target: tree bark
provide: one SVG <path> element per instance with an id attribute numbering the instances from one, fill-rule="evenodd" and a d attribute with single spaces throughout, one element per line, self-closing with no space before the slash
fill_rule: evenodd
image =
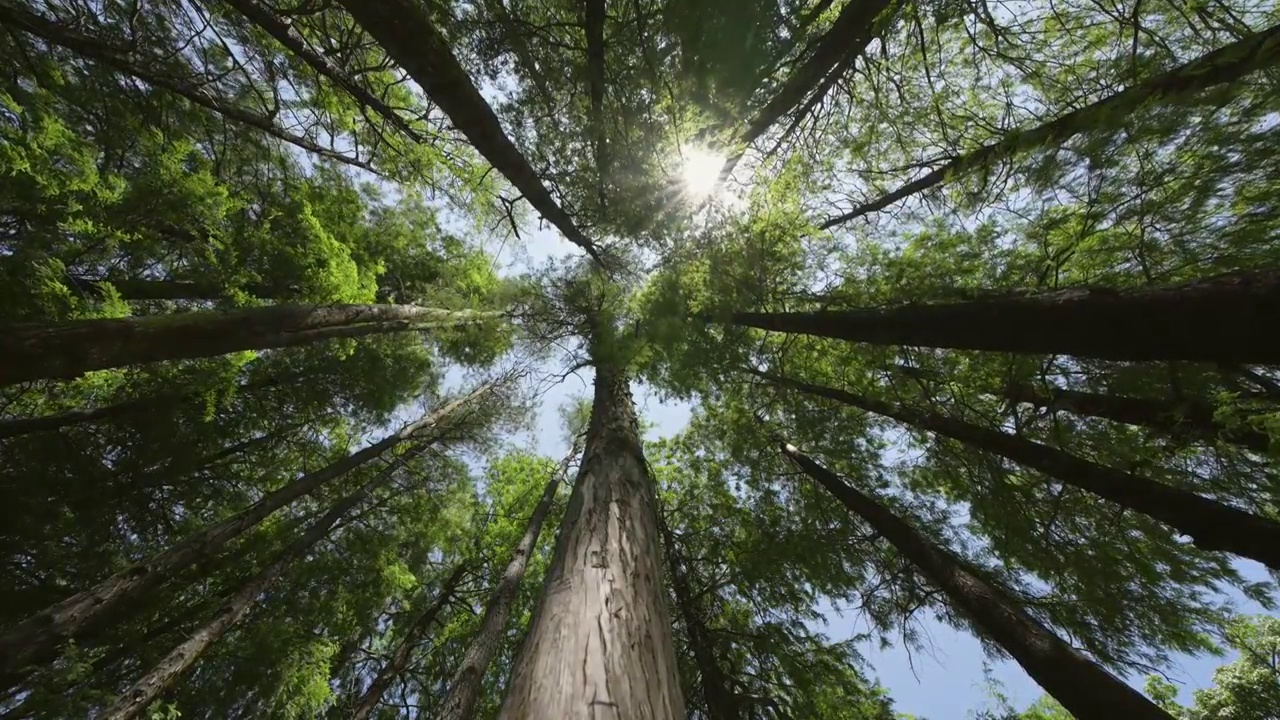
<path id="1" fill-rule="evenodd" d="M 1154 101 L 1173 102 L 1218 85 L 1235 81 L 1253 72 L 1273 66 L 1280 61 L 1280 25 L 1276 25 L 1137 84 L 1097 102 L 1067 113 L 1051 121 L 1028 129 L 1013 131 L 999 140 L 958 156 L 926 174 L 880 197 L 824 222 L 820 228 L 827 229 L 883 209 L 899 201 L 941 184 L 948 179 L 980 167 L 986 167 L 1023 152 L 1066 140 L 1073 136 L 1093 129 L 1118 127 L 1129 114 Z"/>
<path id="2" fill-rule="evenodd" d="M 421 4 L 413 0 L 338 0 L 356 21 L 447 115 L 455 127 L 465 135 L 475 149 L 512 183 L 538 212 L 559 229 L 568 240 L 582 248 L 600 265 L 604 263 L 599 251 L 546 189 L 534 168 L 505 134 L 497 117 L 451 51 L 450 43 L 435 26 Z"/>
<path id="3" fill-rule="evenodd" d="M 759 371 L 752 373 L 779 386 L 822 397 L 953 439 L 1036 470 L 1063 483 L 1095 495 L 1129 510 L 1147 515 L 1190 537 L 1195 545 L 1203 550 L 1228 552 L 1256 560 L 1274 569 L 1280 569 L 1280 523 L 1196 494 L 1088 460 L 1061 450 L 1013 435 L 935 413 L 894 404 L 828 387 L 814 385 Z"/>
<path id="4" fill-rule="evenodd" d="M 560 530 L 555 553 L 531 628 L 514 668 L 500 720 L 588 720 L 605 714 L 616 720 L 646 720 L 684 717 L 668 613 L 664 604 L 657 534 L 653 482 L 647 470 L 626 374 L 597 354 L 594 399 L 582 463 Z"/>
<path id="5" fill-rule="evenodd" d="M 25 9 L 12 7 L 9 3 L 0 3 L 0 23 L 12 26 L 102 65 L 178 96 L 197 106 L 204 108 L 238 124 L 254 128 L 312 154 L 378 174 L 371 164 L 322 146 L 303 136 L 294 135 L 278 125 L 272 118 L 234 105 L 211 95 L 203 88 L 189 81 L 169 76 L 155 70 L 155 66 L 162 63 L 158 60 L 139 63 L 129 58 L 132 51 L 77 32 L 73 29 Z"/>
<path id="6" fill-rule="evenodd" d="M 440 310 L 407 305 L 280 305 L 219 312 L 194 312 L 169 315 L 0 325 L 0 354 L 7 360 L 0 368 L 0 386 L 44 378 L 74 378 L 86 372 L 152 362 L 215 356 L 238 351 L 291 347 L 336 337 L 349 337 L 409 330 L 434 322 L 461 324 L 489 317 L 495 313 Z"/>
<path id="7" fill-rule="evenodd" d="M 553 474 L 531 516 L 523 536 L 514 550 L 510 561 L 491 595 L 479 629 L 451 681 L 445 698 L 437 714 L 438 720 L 473 720 L 484 676 L 501 641 L 508 617 L 526 570 L 529 559 L 541 534 L 542 527 L 550 510 L 559 487 L 577 453 L 575 447 Z"/>
<path id="8" fill-rule="evenodd" d="M 155 665 L 98 716 L 98 720 L 133 720 L 141 715 L 176 678 L 200 658 L 204 652 L 227 633 L 252 607 L 269 587 L 288 569 L 292 562 L 325 537 L 337 522 L 392 476 L 400 464 L 395 464 L 385 469 L 334 505 L 327 513 L 309 526 L 266 566 L 251 578 L 221 606 L 213 619 L 198 629 Z"/>
<path id="9" fill-rule="evenodd" d="M 1178 401 L 1086 392 L 1053 387 L 1046 391 L 1029 384 L 1019 384 L 1006 388 L 1005 397 L 1010 401 L 1029 404 L 1035 407 L 1069 412 L 1078 415 L 1103 418 L 1115 422 L 1148 428 L 1173 437 L 1188 437 L 1210 442 L 1220 440 L 1260 453 L 1268 452 L 1270 444 L 1270 435 L 1246 426 L 1232 427 L 1216 420 L 1214 404 L 1199 398 Z"/>
<path id="10" fill-rule="evenodd" d="M 376 709 L 387 689 L 408 668 L 413 652 L 425 637 L 427 632 L 434 623 L 447 603 L 451 600 L 468 568 L 465 564 L 459 563 L 445 580 L 435 598 L 406 630 L 401 641 L 386 664 L 382 667 L 356 705 L 350 716 L 351 720 L 368 720 Z"/>
<path id="11" fill-rule="evenodd" d="M 1112 290 L 1078 288 L 997 299 L 847 310 L 779 313 L 743 312 L 730 314 L 727 324 L 848 340 L 875 345 L 899 345 L 1030 354 L 1058 354 L 1123 361 L 1177 360 L 1259 364 L 1280 363 L 1280 344 L 1257 328 L 1270 327 L 1280 316 L 1280 271 L 1223 275 L 1174 286 Z"/>
<path id="12" fill-rule="evenodd" d="M 1172 716 L 1075 649 L 1026 612 L 1018 603 L 1000 588 L 986 581 L 961 559 L 933 543 L 882 504 L 853 487 L 790 444 L 780 440 L 782 452 L 854 514 L 862 518 L 948 597 L 949 602 L 970 619 L 976 629 L 1006 650 L 1035 681 L 1079 720 L 1113 720 L 1119 716 L 1136 720 L 1174 720 Z"/>
<path id="13" fill-rule="evenodd" d="M 22 679 L 32 666 L 47 664 L 58 657 L 60 645 L 69 640 L 81 640 L 99 630 L 103 623 L 114 617 L 127 614 L 146 594 L 165 583 L 184 569 L 215 555 L 230 541 L 256 525 L 272 513 L 370 461 L 404 441 L 440 424 L 466 404 L 492 389 L 494 385 L 486 385 L 407 426 L 389 436 L 317 471 L 309 473 L 270 493 L 253 505 L 222 521 L 207 527 L 174 546 L 109 577 L 93 587 L 52 605 L 0 633 L 0 687 L 11 687 Z"/>
<path id="14" fill-rule="evenodd" d="M 667 569 L 676 601 L 676 609 L 684 623 L 688 641 L 701 682 L 708 720 L 737 720 L 740 716 L 735 695 L 731 692 L 728 680 L 713 652 L 714 642 L 696 602 L 686 574 L 683 569 L 687 565 L 678 548 L 674 536 L 660 515 L 658 521 Z"/>

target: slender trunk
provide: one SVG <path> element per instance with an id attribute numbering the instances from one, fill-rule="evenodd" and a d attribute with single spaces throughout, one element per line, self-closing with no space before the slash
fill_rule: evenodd
<path id="1" fill-rule="evenodd" d="M 742 156 L 742 151 L 809 96 L 837 67 L 862 54 L 871 40 L 876 19 L 891 5 L 893 0 L 865 0 L 846 4 L 828 31 L 819 38 L 803 63 L 793 71 L 780 88 L 756 114 L 738 138 L 739 150 L 727 159 L 719 174 L 722 180 L 729 176 Z"/>
<path id="2" fill-rule="evenodd" d="M 461 407 L 494 386 L 485 385 L 387 437 L 317 471 L 307 474 L 267 495 L 253 505 L 222 521 L 207 527 L 174 546 L 111 576 L 93 587 L 52 605 L 7 629 L 0 636 L 0 687 L 10 687 L 20 681 L 30 667 L 49 663 L 58 657 L 60 645 L 69 640 L 80 640 L 94 633 L 110 618 L 127 613 L 140 599 L 191 565 L 216 555 L 228 543 L 276 511 L 370 461 L 404 441 L 442 422 Z"/>
<path id="3" fill-rule="evenodd" d="M 780 313 L 740 312 L 729 315 L 728 324 L 788 333 L 805 334 L 879 345 L 899 345 L 1030 354 L 1058 354 L 1123 361 L 1179 360 L 1239 363 L 1280 363 L 1280 345 L 1257 328 L 1271 326 L 1280 315 L 1280 271 L 1222 275 L 1177 286 L 1115 290 L 1079 288 L 998 299 L 848 310 Z"/>
<path id="4" fill-rule="evenodd" d="M 605 73 L 605 42 L 606 0 L 585 0 L 584 24 L 587 43 L 587 63 L 590 104 L 590 133 L 594 144 L 598 199 L 602 209 L 606 203 L 606 189 L 608 185 L 608 149 L 604 121 Z"/>
<path id="5" fill-rule="evenodd" d="M 254 128 L 312 154 L 374 173 L 378 172 L 369 163 L 322 146 L 304 136 L 292 134 L 278 125 L 273 118 L 238 106 L 212 95 L 199 85 L 198 78 L 182 79 L 160 72 L 156 68 L 165 66 L 167 61 L 156 59 L 136 60 L 136 52 L 78 32 L 74 29 L 23 8 L 17 8 L 8 3 L 0 3 L 0 24 L 14 27 L 85 58 L 180 97 L 197 106 L 213 112 L 232 122 Z"/>
<path id="6" fill-rule="evenodd" d="M 219 312 L 195 312 L 167 315 L 41 323 L 29 323 L 0 326 L 0 352 L 7 360 L 0 368 L 0 385 L 45 378 L 74 378 L 86 372 L 152 362 L 215 356 L 238 351 L 292 347 L 334 337 L 348 337 L 411 330 L 430 323 L 464 324 L 493 316 L 497 313 L 440 310 L 406 305 L 336 305 L 328 306 L 280 305 Z"/>
<path id="7" fill-rule="evenodd" d="M 553 560 L 531 627 L 513 671 L 500 720 L 586 720 L 604 713 L 617 720 L 685 717 L 677 676 L 671 628 L 663 597 L 653 487 L 643 452 L 626 374 L 597 357 L 593 407 L 582 462 L 561 527 Z"/>
<path id="8" fill-rule="evenodd" d="M 881 503 L 856 489 L 787 442 L 780 442 L 784 454 L 853 513 L 864 520 L 946 595 L 951 604 L 963 612 L 983 635 L 988 636 L 1010 654 L 1036 682 L 1079 720 L 1113 720 L 1119 716 L 1133 720 L 1174 720 L 1168 713 L 1079 652 L 1030 615 L 1002 589 L 984 580 L 966 562 L 931 542 Z"/>
<path id="9" fill-rule="evenodd" d="M 78 424 L 90 424 L 142 413 L 157 415 L 164 413 L 184 402 L 203 396 L 202 391 L 193 393 L 186 392 L 156 394 L 122 401 L 90 410 L 74 410 L 52 415 L 29 418 L 0 419 L 0 439 L 50 431 Z M 296 379 L 298 375 L 284 375 L 245 383 L 237 387 L 237 392 L 278 386 L 290 379 Z"/>
<path id="10" fill-rule="evenodd" d="M 885 208 L 899 201 L 941 184 L 948 179 L 981 167 L 987 167 L 1023 152 L 1066 140 L 1075 135 L 1100 128 L 1119 127 L 1127 116 L 1152 102 L 1176 102 L 1201 91 L 1234 81 L 1280 62 L 1280 24 L 1219 49 L 1092 104 L 1067 113 L 1049 122 L 1024 130 L 1012 131 L 999 140 L 957 157 L 913 181 L 839 216 L 828 219 L 820 228 L 827 229 Z"/>
<path id="11" fill-rule="evenodd" d="M 438 720 L 473 720 L 476 705 L 479 699 L 482 680 L 502 639 L 507 620 L 526 570 L 529 559 L 536 545 L 560 484 L 568 472 L 568 468 L 577 453 L 575 447 L 552 475 L 529 521 L 525 533 L 514 550 L 508 565 L 491 595 L 480 627 L 450 683 L 449 689 L 437 715 Z"/>
<path id="12" fill-rule="evenodd" d="M 436 27 L 421 4 L 415 0 L 338 0 L 350 15 L 425 92 L 485 159 L 505 176 L 537 211 L 560 230 L 568 240 L 582 248 L 600 265 L 604 264 L 597 248 L 576 225 L 570 216 L 556 201 L 543 184 L 537 172 L 504 132 L 498 118 L 451 51 L 451 44 Z"/>
<path id="13" fill-rule="evenodd" d="M 676 601 L 676 609 L 684 623 L 688 641 L 701 682 L 708 720 L 736 720 L 740 717 L 735 696 L 730 690 L 729 682 L 715 657 L 713 650 L 714 646 L 710 633 L 699 609 L 685 573 L 686 562 L 681 556 L 673 535 L 660 515 L 658 521 L 667 569 Z"/>
<path id="14" fill-rule="evenodd" d="M 813 385 L 754 370 L 756 375 L 781 386 L 833 400 L 965 443 L 978 449 L 998 455 L 1038 471 L 1063 483 L 1093 494 L 1127 509 L 1147 515 L 1190 537 L 1195 545 L 1203 550 L 1229 552 L 1256 560 L 1274 569 L 1280 569 L 1280 523 L 1196 494 L 1088 460 L 1061 450 L 1013 435 L 935 413 L 894 404 L 823 386 Z"/>
<path id="15" fill-rule="evenodd" d="M 313 50 L 305 38 L 271 9 L 254 0 L 223 0 L 272 37 L 292 54 L 347 93 L 358 103 L 376 113 L 416 144 L 427 140 L 405 120 L 401 115 L 321 53 Z"/>
<path id="16" fill-rule="evenodd" d="M 445 580 L 435 598 L 406 630 L 399 644 L 386 664 L 382 667 L 356 705 L 350 716 L 351 720 L 368 720 L 395 679 L 405 672 L 409 665 L 413 652 L 419 645 L 444 608 L 451 600 L 468 568 L 465 564 L 459 563 Z"/>
<path id="17" fill-rule="evenodd" d="M 334 505 L 328 512 L 309 526 L 266 566 L 252 577 L 220 607 L 213 619 L 195 631 L 128 689 L 111 705 L 98 716 L 98 720 L 132 720 L 140 716 L 176 678 L 194 663 L 241 619 L 293 562 L 327 535 L 336 523 L 394 474 L 398 464 L 385 469 Z"/>
<path id="18" fill-rule="evenodd" d="M 1270 445 L 1269 435 L 1246 426 L 1232 427 L 1216 420 L 1214 406 L 1210 402 L 1197 398 L 1182 401 L 1095 393 L 1053 387 L 1046 391 L 1028 384 L 1010 386 L 1005 392 L 1005 397 L 1011 401 L 1029 404 L 1035 407 L 1066 411 L 1078 415 L 1102 418 L 1121 423 L 1149 428 L 1174 437 L 1189 437 L 1211 442 L 1220 440 L 1260 453 L 1266 453 Z"/>

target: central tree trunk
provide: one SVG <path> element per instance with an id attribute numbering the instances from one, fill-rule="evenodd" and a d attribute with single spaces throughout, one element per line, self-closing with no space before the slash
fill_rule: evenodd
<path id="1" fill-rule="evenodd" d="M 615 364 L 597 358 L 593 408 L 582 463 L 560 531 L 553 560 L 531 628 L 513 672 L 500 720 L 589 720 L 606 716 L 614 720 L 683 720 L 685 714 L 677 676 L 670 621 L 663 597 L 653 483 L 644 457 L 627 377 Z"/>

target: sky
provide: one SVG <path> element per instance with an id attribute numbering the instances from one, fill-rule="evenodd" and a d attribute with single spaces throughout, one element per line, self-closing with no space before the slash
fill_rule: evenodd
<path id="1" fill-rule="evenodd" d="M 1042 691 L 1015 662 L 991 662 L 971 633 L 956 630 L 930 617 L 924 618 L 921 633 L 926 649 L 910 651 L 898 645 L 883 649 L 873 642 L 863 643 L 859 649 L 866 661 L 864 672 L 887 688 L 894 701 L 896 710 L 926 720 L 961 720 L 984 708 L 995 708 L 992 690 L 998 690 L 1015 708 L 1024 708 L 1042 696 Z M 590 398 L 592 376 L 590 368 L 583 368 L 545 391 L 527 441 L 541 454 L 558 459 L 567 451 L 558 409 L 577 398 Z M 487 242 L 486 250 L 497 255 L 499 264 L 513 270 L 541 264 L 545 259 L 581 253 L 552 229 L 543 228 L 529 232 L 522 229 L 521 240 L 494 237 Z M 638 415 L 651 426 L 648 438 L 672 437 L 684 429 L 694 408 L 686 402 L 662 401 L 655 392 L 640 382 L 632 387 Z M 1167 676 L 1180 690 L 1180 702 L 1190 704 L 1192 690 L 1211 686 L 1213 670 L 1234 658 L 1177 656 Z M 867 630 L 855 617 L 841 615 L 826 607 L 826 626 L 818 628 L 833 640 L 843 640 Z M 1265 580 L 1266 574 L 1257 563 L 1242 562 L 1238 565 L 1250 580 Z M 1264 609 L 1237 595 L 1232 596 L 1241 612 L 1261 614 Z M 1128 682 L 1141 689 L 1145 678 L 1135 675 Z M 544 369 L 549 373 L 559 373 L 554 360 Z"/>

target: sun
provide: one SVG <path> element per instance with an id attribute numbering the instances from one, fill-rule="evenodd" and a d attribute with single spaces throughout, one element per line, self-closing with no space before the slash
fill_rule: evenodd
<path id="1" fill-rule="evenodd" d="M 701 148 L 689 148 L 684 151 L 680 174 L 686 193 L 696 199 L 706 198 L 714 191 L 718 183 L 720 172 L 725 160 L 723 156 Z"/>

